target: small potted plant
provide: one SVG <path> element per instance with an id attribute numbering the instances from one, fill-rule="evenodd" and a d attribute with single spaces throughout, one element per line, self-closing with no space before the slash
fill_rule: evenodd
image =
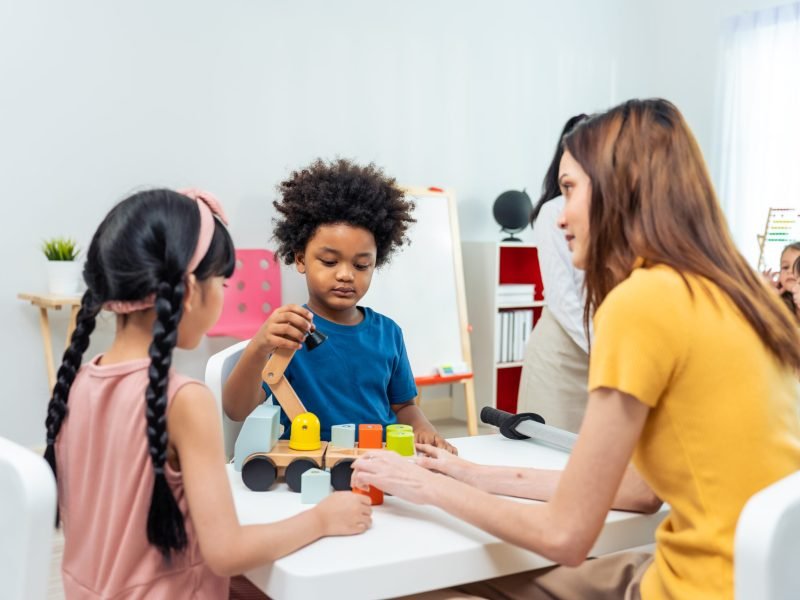
<path id="1" fill-rule="evenodd" d="M 80 251 L 75 241 L 69 238 L 56 237 L 42 241 L 42 249 L 48 262 L 48 284 L 50 293 L 56 295 L 77 295 L 80 291 L 82 278 L 81 277 L 82 264 L 76 260 Z"/>

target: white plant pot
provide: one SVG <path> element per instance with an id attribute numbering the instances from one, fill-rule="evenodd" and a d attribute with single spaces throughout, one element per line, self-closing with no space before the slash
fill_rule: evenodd
<path id="1" fill-rule="evenodd" d="M 82 275 L 83 261 L 47 261 L 48 285 L 49 292 L 54 295 L 59 295 L 72 296 L 80 294 L 83 287 Z"/>

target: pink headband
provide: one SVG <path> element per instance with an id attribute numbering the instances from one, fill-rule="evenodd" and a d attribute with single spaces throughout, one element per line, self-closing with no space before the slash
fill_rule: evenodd
<path id="1" fill-rule="evenodd" d="M 210 193 L 194 188 L 188 188 L 177 191 L 182 194 L 196 201 L 200 212 L 200 228 L 198 240 L 194 253 L 187 266 L 187 274 L 195 271 L 208 251 L 213 237 L 214 229 L 214 216 L 216 216 L 223 224 L 227 226 L 228 222 L 220 203 L 215 196 Z"/>
<path id="2" fill-rule="evenodd" d="M 214 195 L 208 192 L 194 188 L 180 189 L 178 192 L 196 201 L 200 215 L 200 224 L 198 240 L 193 254 L 187 266 L 187 274 L 193 273 L 207 253 L 213 238 L 215 216 L 223 225 L 228 226 L 228 221 L 220 203 Z M 103 303 L 103 309 L 119 314 L 125 314 L 148 309 L 154 306 L 155 300 L 155 294 L 153 293 L 140 300 L 130 301 L 111 300 Z"/>

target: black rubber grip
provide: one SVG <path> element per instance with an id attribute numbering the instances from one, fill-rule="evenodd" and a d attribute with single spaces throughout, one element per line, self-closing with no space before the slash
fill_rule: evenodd
<path id="1" fill-rule="evenodd" d="M 513 414 L 497 409 L 490 407 L 484 407 L 481 411 L 480 417 L 482 422 L 498 427 L 502 435 L 507 438 L 516 440 L 529 439 L 529 436 L 519 433 L 516 429 L 519 423 L 530 420 L 545 424 L 544 418 L 535 413 L 525 413 Z"/>
<path id="2" fill-rule="evenodd" d="M 490 407 L 487 406 L 482 408 L 480 415 L 481 421 L 488 424 L 499 428 L 507 418 L 513 416 L 511 413 Z"/>

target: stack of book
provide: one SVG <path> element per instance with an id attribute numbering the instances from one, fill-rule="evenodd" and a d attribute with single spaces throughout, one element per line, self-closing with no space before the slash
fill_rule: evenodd
<path id="1" fill-rule="evenodd" d="M 499 305 L 519 304 L 532 303 L 535 293 L 535 284 L 502 284 L 497 287 L 497 301 Z"/>
<path id="2" fill-rule="evenodd" d="M 496 325 L 497 330 L 496 341 L 496 359 L 498 363 L 517 362 L 523 360 L 526 345 L 533 327 L 533 309 L 526 310 L 498 311 Z"/>

